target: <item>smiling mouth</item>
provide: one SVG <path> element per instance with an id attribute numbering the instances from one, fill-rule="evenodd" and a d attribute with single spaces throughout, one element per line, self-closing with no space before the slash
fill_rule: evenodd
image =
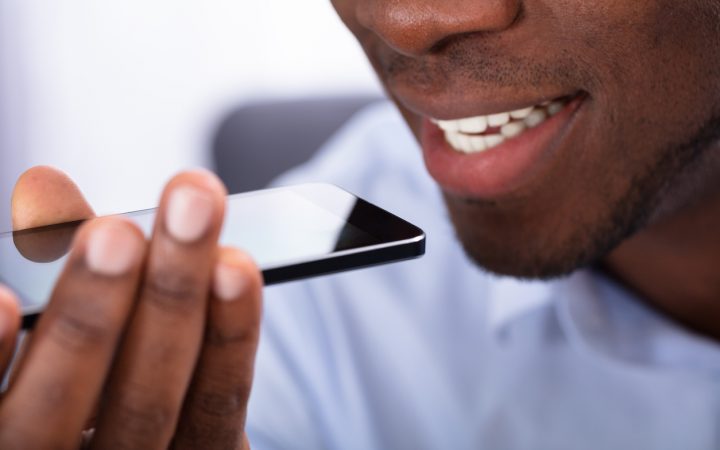
<path id="1" fill-rule="evenodd" d="M 427 116 L 423 118 L 419 137 L 426 166 L 430 174 L 445 192 L 464 197 L 496 200 L 522 189 L 568 155 L 566 150 L 578 128 L 583 126 L 586 108 L 582 107 L 590 102 L 588 93 L 581 91 L 576 94 L 557 97 L 549 102 L 540 100 L 538 104 L 504 112 L 492 112 L 488 115 L 449 120 L 433 120 Z"/>
<path id="2" fill-rule="evenodd" d="M 527 131 L 540 125 L 563 110 L 569 103 L 581 94 L 575 94 L 539 104 L 516 110 L 486 115 L 450 120 L 431 119 L 444 133 L 445 139 L 451 148 L 461 153 L 470 154 L 482 152 L 499 146 L 508 140 L 518 137 Z"/>

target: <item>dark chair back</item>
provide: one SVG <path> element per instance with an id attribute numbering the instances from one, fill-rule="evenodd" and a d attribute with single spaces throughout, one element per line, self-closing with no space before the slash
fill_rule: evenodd
<path id="1" fill-rule="evenodd" d="M 232 112 L 220 125 L 213 141 L 213 155 L 216 172 L 225 183 L 230 193 L 242 192 L 262 188 L 281 173 L 308 160 L 319 147 L 345 122 L 358 110 L 379 98 L 375 97 L 341 97 L 337 98 L 263 102 L 246 105 Z"/>

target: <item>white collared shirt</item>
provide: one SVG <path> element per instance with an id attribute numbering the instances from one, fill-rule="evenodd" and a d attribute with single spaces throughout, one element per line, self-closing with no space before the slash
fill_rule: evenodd
<path id="1" fill-rule="evenodd" d="M 425 172 L 419 149 L 393 106 L 382 104 L 362 112 L 310 163 L 285 177 L 282 182 L 323 181 L 336 183 L 421 226 L 427 233 L 427 255 L 417 260 L 267 288 L 264 324 L 248 418 L 248 431 L 253 449 L 530 449 L 534 450 L 627 449 L 720 449 L 720 345 L 689 332 L 653 311 L 611 280 L 591 271 L 579 271 L 567 278 L 549 282 L 526 282 L 484 274 L 465 257 L 449 222 L 437 188 Z"/>

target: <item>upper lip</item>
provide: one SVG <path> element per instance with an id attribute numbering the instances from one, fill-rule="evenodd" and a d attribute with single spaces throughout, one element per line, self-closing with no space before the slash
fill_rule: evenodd
<path id="1" fill-rule="evenodd" d="M 415 95 L 395 91 L 394 96 L 401 104 L 411 111 L 419 115 L 439 120 L 455 120 L 470 117 L 483 116 L 514 111 L 541 104 L 545 102 L 565 98 L 570 98 L 579 95 L 581 90 L 556 90 L 541 94 L 534 93 L 526 94 L 516 92 L 503 95 L 500 90 L 496 93 L 485 96 L 481 95 L 461 94 Z"/>

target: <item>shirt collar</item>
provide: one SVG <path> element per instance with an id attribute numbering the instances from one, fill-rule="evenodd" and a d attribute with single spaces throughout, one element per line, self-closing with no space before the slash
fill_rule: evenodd
<path id="1" fill-rule="evenodd" d="M 534 310 L 552 303 L 553 282 L 533 281 L 520 280 L 515 278 L 505 277 L 495 277 L 490 284 L 490 289 L 488 306 L 490 330 L 495 333 L 499 332 L 516 319 Z"/>
<path id="2" fill-rule="evenodd" d="M 683 370 L 698 370 L 715 374 L 720 373 L 720 346 L 717 342 L 696 334 L 669 319 L 647 305 L 627 290 L 602 274 L 592 270 L 580 270 L 568 277 L 553 281 L 526 281 L 505 277 L 495 277 L 490 285 L 488 312 L 490 330 L 494 333 L 499 333 L 522 316 L 544 307 L 555 307 L 562 330 L 570 343 L 579 352 L 626 366 Z"/>
<path id="3" fill-rule="evenodd" d="M 626 366 L 650 368 L 662 368 L 686 371 L 695 370 L 720 374 L 720 346 L 717 342 L 686 329 L 647 305 L 629 291 L 601 273 L 585 270 L 576 273 L 555 285 L 557 299 L 555 304 L 561 325 L 570 343 L 582 352 L 594 355 Z"/>

